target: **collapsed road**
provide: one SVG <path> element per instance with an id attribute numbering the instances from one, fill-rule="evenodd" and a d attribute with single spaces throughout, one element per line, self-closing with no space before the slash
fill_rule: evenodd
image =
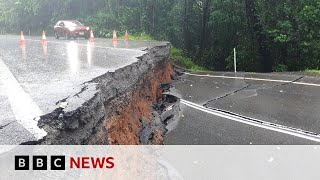
<path id="1" fill-rule="evenodd" d="M 19 36 L 0 36 L 0 144 L 5 145 L 28 144 L 162 144 L 167 125 L 172 116 L 167 117 L 162 111 L 178 101 L 162 96 L 161 84 L 171 81 L 173 72 L 169 59 L 169 52 L 170 44 L 167 42 L 115 41 L 103 39 L 96 39 L 94 43 L 83 40 L 68 41 L 49 38 L 47 43 L 41 43 L 38 37 L 27 37 L 25 44 L 19 45 Z"/>
<path id="2" fill-rule="evenodd" d="M 270 74 L 248 73 L 208 72 L 198 73 L 184 72 L 179 80 L 173 83 L 174 88 L 170 90 L 169 94 L 175 94 L 181 98 L 181 108 L 182 112 L 178 124 L 177 128 L 169 132 L 165 139 L 165 144 L 215 144 L 220 145 L 224 144 L 245 145 L 265 144 L 269 145 L 302 144 L 319 144 L 320 140 L 320 75 L 305 73 L 274 73 Z"/>
<path id="3" fill-rule="evenodd" d="M 215 72 L 195 73 L 176 71 L 169 58 L 170 43 L 165 42 L 117 41 L 98 39 L 94 42 L 79 40 L 72 41 L 49 38 L 47 43 L 41 43 L 38 37 L 28 37 L 25 44 L 19 46 L 19 36 L 0 36 L 0 144 L 5 145 L 28 144 L 220 144 L 318 144 L 320 140 L 319 110 L 320 106 L 320 77 L 316 75 L 299 73 L 274 74 L 234 73 Z"/>

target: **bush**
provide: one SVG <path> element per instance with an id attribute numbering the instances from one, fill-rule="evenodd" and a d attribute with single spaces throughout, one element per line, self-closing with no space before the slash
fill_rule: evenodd
<path id="1" fill-rule="evenodd" d="M 278 64 L 277 66 L 273 67 L 273 71 L 276 72 L 284 72 L 288 71 L 288 67 L 287 66 L 282 64 Z"/>
<path id="2" fill-rule="evenodd" d="M 171 57 L 182 56 L 184 55 L 183 51 L 181 49 L 175 48 L 171 48 L 170 52 L 171 56 Z"/>
<path id="3" fill-rule="evenodd" d="M 320 70 L 311 70 L 307 69 L 306 71 L 305 69 L 305 72 L 314 73 L 319 73 L 320 75 Z"/>
<path id="4" fill-rule="evenodd" d="M 143 32 L 144 33 L 136 34 L 130 34 L 130 32 L 128 32 L 129 34 L 129 40 L 137 40 L 150 41 L 154 40 L 151 36 Z M 125 38 L 124 33 L 123 36 L 119 37 L 119 39 L 124 40 Z"/>
<path id="5" fill-rule="evenodd" d="M 182 67 L 192 71 L 206 71 L 207 69 L 201 66 L 197 65 L 193 62 L 191 58 L 185 56 L 185 55 L 181 49 L 173 48 L 172 48 L 170 52 L 170 56 L 174 61 L 176 64 Z"/>

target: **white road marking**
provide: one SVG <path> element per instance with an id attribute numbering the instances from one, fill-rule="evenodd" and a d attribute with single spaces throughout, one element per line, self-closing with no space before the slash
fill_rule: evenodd
<path id="1" fill-rule="evenodd" d="M 248 80 L 257 81 L 274 82 L 286 83 L 290 83 L 300 85 L 311 86 L 320 87 L 320 84 L 307 83 L 299 82 L 294 82 L 286 80 L 277 80 L 269 79 L 253 78 L 239 77 L 223 76 L 206 75 L 202 75 L 189 73 L 185 72 L 185 74 L 192 76 L 201 77 L 207 77 L 216 78 L 231 79 Z"/>
<path id="2" fill-rule="evenodd" d="M 220 117 L 224 118 L 238 122 L 257 127 L 274 131 L 290 135 L 309 140 L 317 142 L 320 142 L 320 136 L 318 135 L 308 134 L 301 130 L 294 129 L 288 128 L 284 126 L 279 125 L 277 126 L 273 126 L 276 124 L 258 120 L 256 121 L 260 121 L 258 122 L 250 120 L 245 118 L 230 114 L 214 110 L 204 107 L 198 104 L 192 103 L 192 102 L 181 99 L 181 103 L 192 108 Z M 260 122 L 264 122 L 265 123 L 258 123 Z"/>
<path id="3" fill-rule="evenodd" d="M 4 88 L 7 96 L 9 100 L 11 108 L 18 123 L 20 124 L 37 138 L 38 140 L 42 138 L 48 134 L 42 129 L 37 126 L 37 117 L 44 115 L 40 109 L 37 105 L 32 99 L 29 94 L 25 92 L 16 79 L 4 62 L 0 58 L 0 80 L 4 84 Z"/>
<path id="4" fill-rule="evenodd" d="M 304 85 L 309 86 L 315 86 L 320 87 L 320 84 L 307 83 L 299 82 L 292 82 L 292 84 Z"/>

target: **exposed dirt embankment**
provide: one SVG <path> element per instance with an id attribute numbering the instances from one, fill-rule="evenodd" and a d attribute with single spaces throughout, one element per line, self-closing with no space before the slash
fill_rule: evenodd
<path id="1" fill-rule="evenodd" d="M 107 116 L 104 121 L 101 129 L 93 139 L 93 144 L 98 144 L 102 143 L 101 140 L 107 138 L 108 144 L 141 144 L 140 135 L 143 130 L 143 123 L 150 124 L 154 122 L 152 105 L 157 103 L 161 100 L 163 91 L 160 87 L 162 83 L 171 81 L 173 70 L 171 64 L 165 61 L 158 64 L 149 72 L 145 76 L 137 85 L 133 90 L 114 99 L 106 105 Z M 158 126 L 153 129 L 151 133 L 152 144 L 160 144 L 164 141 L 161 139 L 164 132 L 160 121 Z"/>
<path id="2" fill-rule="evenodd" d="M 174 118 L 174 115 L 166 115 L 172 113 L 178 109 L 179 104 L 177 99 L 163 94 L 164 83 L 168 83 L 172 80 L 173 74 L 173 67 L 169 60 L 169 51 L 170 45 L 169 45 L 156 47 L 152 48 L 135 63 L 112 73 L 108 73 L 91 81 L 84 85 L 83 90 L 77 94 L 59 102 L 64 105 L 84 99 L 88 93 L 94 92 L 91 98 L 85 101 L 81 107 L 70 109 L 64 107 L 60 107 L 50 114 L 41 117 L 38 125 L 46 130 L 48 134 L 40 144 L 162 144 L 167 125 L 170 120 Z"/>

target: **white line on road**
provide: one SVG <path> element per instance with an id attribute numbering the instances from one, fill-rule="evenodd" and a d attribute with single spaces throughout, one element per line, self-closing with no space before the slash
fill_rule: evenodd
<path id="1" fill-rule="evenodd" d="M 290 83 L 300 85 L 311 86 L 320 87 L 320 84 L 306 83 L 300 82 L 296 82 L 285 80 L 278 80 L 268 79 L 254 78 L 238 77 L 226 76 L 222 76 L 206 75 L 202 75 L 189 73 L 185 72 L 185 74 L 192 76 L 201 77 L 208 77 L 215 78 L 232 79 L 247 80 L 258 81 L 275 82 L 286 83 Z"/>
<path id="2" fill-rule="evenodd" d="M 292 82 L 292 84 L 302 85 L 311 86 L 315 86 L 320 87 L 320 84 L 307 83 L 299 82 Z"/>
<path id="3" fill-rule="evenodd" d="M 12 110 L 18 123 L 20 124 L 37 138 L 38 140 L 42 138 L 48 134 L 42 129 L 37 126 L 37 122 L 36 118 L 44 114 L 37 105 L 32 99 L 29 94 L 25 92 L 16 79 L 4 62 L 0 58 L 0 80 L 4 85 L 7 97 L 8 97 L 10 104 Z"/>
<path id="4" fill-rule="evenodd" d="M 318 142 L 320 142 L 320 136 L 312 134 L 306 133 L 308 131 L 298 130 L 300 129 L 291 128 L 264 121 L 251 118 L 245 118 L 244 116 L 233 114 L 226 113 L 221 111 L 210 109 L 194 103 L 181 99 L 181 103 L 190 107 L 213 115 L 231 120 L 249 125 L 257 127 L 274 131 L 282 133 L 313 141 Z"/>

